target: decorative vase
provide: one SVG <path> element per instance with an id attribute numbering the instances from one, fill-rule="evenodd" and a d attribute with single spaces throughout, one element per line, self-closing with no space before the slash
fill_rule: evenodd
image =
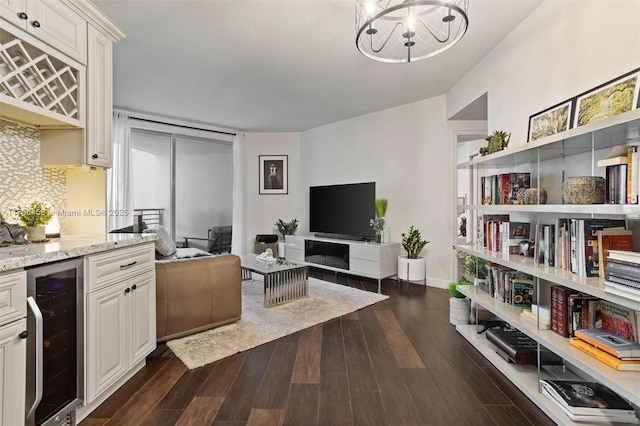
<path id="1" fill-rule="evenodd" d="M 464 298 L 450 297 L 450 323 L 453 325 L 463 325 L 469 323 L 470 311 L 470 306 L 471 302 L 469 298 Z"/>
<path id="2" fill-rule="evenodd" d="M 41 241 L 45 240 L 46 235 L 45 228 L 44 226 L 37 226 L 33 227 L 29 226 L 30 227 L 27 227 L 28 232 L 27 236 L 29 241 L 34 242 Z"/>
<path id="3" fill-rule="evenodd" d="M 562 184 L 562 195 L 564 204 L 603 204 L 605 201 L 605 181 L 604 177 L 585 176 L 580 177 L 571 177 L 566 179 Z"/>
<path id="4" fill-rule="evenodd" d="M 389 225 L 388 225 L 385 220 L 385 224 L 382 233 L 382 243 L 386 244 L 390 243 L 390 229 Z"/>
<path id="5" fill-rule="evenodd" d="M 546 204 L 547 200 L 547 191 L 543 188 L 529 188 L 524 191 L 524 204 L 531 205 L 542 204 Z"/>
<path id="6" fill-rule="evenodd" d="M 280 258 L 286 258 L 285 247 L 286 246 L 284 241 L 280 241 L 278 242 L 277 251 L 277 257 Z"/>
<path id="7" fill-rule="evenodd" d="M 424 258 L 410 259 L 405 255 L 400 255 L 398 258 L 398 279 L 405 281 L 426 281 L 426 263 Z"/>
<path id="8" fill-rule="evenodd" d="M 376 243 L 382 243 L 382 235 L 383 231 L 381 230 L 376 230 L 375 233 Z"/>

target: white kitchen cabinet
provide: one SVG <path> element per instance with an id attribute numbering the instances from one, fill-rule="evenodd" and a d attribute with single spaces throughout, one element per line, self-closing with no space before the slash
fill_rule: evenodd
<path id="1" fill-rule="evenodd" d="M 86 164 L 94 166 L 111 167 L 112 163 L 112 115 L 113 69 L 112 57 L 113 41 L 89 24 L 88 37 L 88 59 L 89 65 L 87 69 L 87 107 L 88 111 L 86 133 Z"/>
<path id="2" fill-rule="evenodd" d="M 85 263 L 85 288 L 87 292 L 86 323 L 86 379 L 85 404 L 89 404 L 108 390 L 121 378 L 144 359 L 156 346 L 155 307 L 155 264 L 152 257 L 147 257 L 147 261 L 131 261 L 132 257 L 139 256 L 141 249 L 150 252 L 155 251 L 152 243 L 112 251 L 105 253 L 87 256 Z M 109 281 L 105 282 L 96 271 L 100 270 L 90 265 L 95 265 L 118 272 L 108 274 Z M 135 271 L 134 276 L 128 271 Z"/>
<path id="3" fill-rule="evenodd" d="M 579 276 L 561 268 L 539 264 L 529 257 L 493 251 L 484 248 L 477 228 L 481 226 L 481 217 L 486 214 L 509 214 L 512 221 L 530 222 L 532 235 L 536 225 L 553 224 L 556 218 L 609 218 L 626 219 L 628 225 L 637 219 L 640 209 L 638 205 L 599 204 L 595 205 L 563 204 L 560 189 L 562 181 L 571 176 L 596 176 L 605 173 L 596 163 L 615 146 L 623 145 L 637 137 L 640 120 L 640 110 L 637 109 L 525 144 L 517 145 L 496 153 L 460 162 L 457 166 L 460 175 L 470 179 L 470 189 L 466 196 L 467 205 L 457 205 L 456 209 L 467 214 L 467 238 L 473 243 L 466 245 L 456 245 L 458 250 L 532 276 L 536 287 L 537 303 L 550 304 L 550 286 L 556 284 L 639 311 L 640 301 L 616 296 L 603 290 L 603 278 Z M 461 286 L 460 291 L 480 306 L 515 327 L 564 360 L 564 367 L 550 366 L 529 368 L 509 363 L 497 355 L 495 349 L 485 336 L 476 332 L 476 325 L 458 325 L 456 329 L 526 395 L 558 424 L 575 424 L 539 391 L 538 380 L 551 377 L 558 378 L 594 380 L 607 386 L 634 405 L 640 408 L 640 380 L 636 373 L 619 372 L 570 345 L 568 339 L 550 330 L 541 329 L 522 320 L 519 314 L 525 309 L 502 302 L 475 286 Z M 541 187 L 547 190 L 549 204 L 482 204 L 481 177 L 510 172 L 530 172 L 532 187 Z"/>
<path id="4" fill-rule="evenodd" d="M 86 46 L 87 40 L 87 24 L 85 19 L 58 0 L 31 0 L 27 1 L 4 0 L 0 1 L 0 17 L 8 21 L 59 51 L 83 64 L 86 64 L 87 52 Z"/>
<path id="5" fill-rule="evenodd" d="M 23 424 L 25 415 L 25 388 L 26 384 L 25 380 L 26 364 L 26 339 L 20 336 L 27 328 L 26 319 L 22 319 L 0 327 L 0 424 L 5 425 L 16 425 Z"/>
<path id="6" fill-rule="evenodd" d="M 27 328 L 26 319 L 26 273 L 22 271 L 0 274 L 0 425 L 16 425 L 23 424 L 25 415 L 26 357 L 26 333 Z"/>

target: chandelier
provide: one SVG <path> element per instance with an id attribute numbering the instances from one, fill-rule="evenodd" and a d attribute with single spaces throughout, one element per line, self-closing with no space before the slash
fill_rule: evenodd
<path id="1" fill-rule="evenodd" d="M 395 63 L 411 62 L 432 57 L 448 49 L 462 38 L 468 28 L 468 0 L 356 0 L 356 44 L 359 51 L 369 58 L 382 62 Z"/>

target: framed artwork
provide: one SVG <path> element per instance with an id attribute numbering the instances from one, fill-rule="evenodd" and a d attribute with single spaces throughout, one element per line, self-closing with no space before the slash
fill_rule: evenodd
<path id="1" fill-rule="evenodd" d="M 288 155 L 273 155 L 267 156 L 262 154 L 259 158 L 259 194 L 288 194 Z"/>
<path id="2" fill-rule="evenodd" d="M 530 116 L 529 125 L 528 142 L 534 141 L 569 129 L 571 116 L 572 105 L 572 101 L 570 100 L 550 108 L 534 115 Z"/>
<path id="3" fill-rule="evenodd" d="M 640 69 L 636 69 L 630 73 L 595 88 L 577 97 L 574 122 L 576 127 L 582 126 L 591 123 L 626 112 L 638 107 L 638 94 L 640 73 Z"/>

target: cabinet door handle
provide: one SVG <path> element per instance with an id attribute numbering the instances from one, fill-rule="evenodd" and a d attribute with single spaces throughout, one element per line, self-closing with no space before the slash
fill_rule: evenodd
<path id="1" fill-rule="evenodd" d="M 22 331 L 19 335 L 20 338 L 23 339 L 27 338 L 29 336 L 29 332 L 26 330 L 24 331 Z"/>
<path id="2" fill-rule="evenodd" d="M 126 288 L 124 291 L 125 294 L 129 293 L 131 290 L 130 288 Z"/>
<path id="3" fill-rule="evenodd" d="M 28 15 L 24 12 L 20 12 L 19 14 L 18 12 L 18 17 L 23 20 L 27 20 L 28 19 Z"/>
<path id="4" fill-rule="evenodd" d="M 40 21 L 35 20 L 37 21 L 32 21 L 31 24 L 33 27 L 38 28 L 41 26 L 39 22 Z"/>
<path id="5" fill-rule="evenodd" d="M 137 265 L 137 261 L 134 261 L 134 262 L 124 265 L 120 265 L 120 269 L 124 269 L 135 265 L 136 263 Z"/>
<path id="6" fill-rule="evenodd" d="M 137 285 L 134 284 L 131 288 L 132 290 L 136 290 L 137 289 Z"/>
<path id="7" fill-rule="evenodd" d="M 96 160 L 97 158 L 98 160 L 98 154 L 93 154 L 92 157 L 92 159 Z"/>

